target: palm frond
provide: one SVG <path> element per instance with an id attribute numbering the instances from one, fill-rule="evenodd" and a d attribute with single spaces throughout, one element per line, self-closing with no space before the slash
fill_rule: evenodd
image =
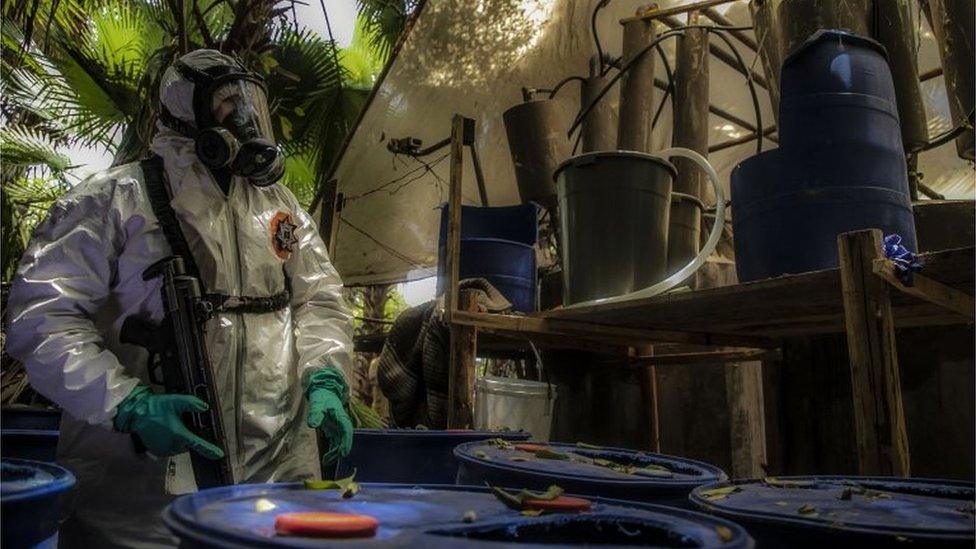
<path id="1" fill-rule="evenodd" d="M 57 150 L 57 145 L 50 135 L 37 128 L 32 128 L 15 125 L 6 125 L 0 132 L 0 171 L 5 192 L 9 192 L 8 185 L 26 175 L 44 173 L 60 179 L 71 166 L 71 160 Z"/>
<path id="2" fill-rule="evenodd" d="M 271 56 L 268 79 L 269 98 L 279 139 L 289 151 L 303 150 L 320 138 L 322 126 L 328 124 L 327 116 L 341 89 L 343 75 L 341 67 L 336 65 L 337 54 L 333 43 L 307 31 L 296 32 L 290 29 L 282 29 L 277 37 L 277 45 Z"/>
<path id="3" fill-rule="evenodd" d="M 389 57 L 405 27 L 410 16 L 420 4 L 420 0 L 357 0 L 358 12 L 364 23 L 364 30 L 369 38 L 369 44 L 375 54 L 385 62 Z"/>

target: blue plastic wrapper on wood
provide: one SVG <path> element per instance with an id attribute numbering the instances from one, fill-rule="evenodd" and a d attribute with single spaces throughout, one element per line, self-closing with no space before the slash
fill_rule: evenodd
<path id="1" fill-rule="evenodd" d="M 896 269 L 899 280 L 907 286 L 913 286 L 913 273 L 923 270 L 924 264 L 917 254 L 914 253 L 902 245 L 902 239 L 900 235 L 896 234 L 890 234 L 884 237 L 883 250 L 886 257 L 893 262 Z"/>

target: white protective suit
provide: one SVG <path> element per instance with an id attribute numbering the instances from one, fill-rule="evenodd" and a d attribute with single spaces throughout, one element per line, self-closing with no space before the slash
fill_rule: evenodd
<path id="1" fill-rule="evenodd" d="M 109 169 L 84 181 L 59 200 L 36 232 L 22 260 L 8 300 L 8 352 L 25 363 L 32 386 L 64 409 L 57 461 L 78 476 L 68 519 L 61 530 L 61 545 L 92 548 L 172 546 L 175 542 L 160 521 L 161 510 L 193 475 L 187 453 L 166 460 L 135 453 L 130 435 L 111 430 L 116 407 L 138 383 L 148 383 L 145 349 L 119 343 L 119 330 L 128 315 L 144 315 L 162 321 L 159 278 L 143 282 L 142 271 L 171 252 L 148 200 L 139 163 Z M 163 127 L 150 148 L 163 158 L 173 206 L 208 292 L 259 297 L 279 294 L 290 281 L 291 306 L 275 312 L 259 314 L 219 313 L 208 323 L 207 342 L 213 364 L 227 440 L 226 446 L 236 483 L 283 481 L 317 477 L 320 469 L 315 432 L 306 426 L 302 381 L 310 372 L 329 364 L 338 366 L 350 380 L 352 320 L 340 294 L 341 283 L 314 223 L 289 190 L 279 184 L 258 188 L 235 176 L 227 197 L 195 156 L 193 141 Z M 297 240 L 290 253 L 275 244 L 273 225 L 290 218 Z M 163 98 L 172 112 L 186 113 L 186 96 Z"/>

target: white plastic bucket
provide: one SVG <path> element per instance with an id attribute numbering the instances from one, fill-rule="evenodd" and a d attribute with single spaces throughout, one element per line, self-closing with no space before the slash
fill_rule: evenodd
<path id="1" fill-rule="evenodd" d="M 551 429 L 553 408 L 557 390 L 548 383 L 528 380 L 487 376 L 475 380 L 475 408 L 474 421 L 476 430 L 524 430 L 532 434 L 532 440 L 548 441 Z"/>

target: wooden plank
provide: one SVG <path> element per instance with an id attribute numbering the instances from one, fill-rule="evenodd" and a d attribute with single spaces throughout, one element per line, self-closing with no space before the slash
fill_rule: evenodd
<path id="1" fill-rule="evenodd" d="M 448 214 L 448 222 L 446 264 L 445 268 L 447 277 L 445 299 L 445 320 L 449 322 L 457 307 L 459 275 L 459 266 L 462 202 L 464 118 L 460 114 L 455 114 L 452 119 L 451 133 Z"/>
<path id="2" fill-rule="evenodd" d="M 604 342 L 631 345 L 666 342 L 757 348 L 776 348 L 778 343 L 772 338 L 660 330 L 636 329 L 618 326 L 543 318 L 515 316 L 473 312 L 456 311 L 451 321 L 458 324 L 474 326 L 480 329 L 528 335 L 535 334 L 573 338 L 586 338 Z"/>
<path id="3" fill-rule="evenodd" d="M 448 429 L 468 429 L 473 427 L 473 412 L 472 399 L 474 392 L 475 368 L 475 362 L 477 351 L 477 328 L 469 326 L 454 324 L 450 326 L 450 354 L 448 400 Z M 460 310 L 469 311 L 477 311 L 478 306 L 473 291 L 460 292 L 459 301 Z"/>
<path id="4" fill-rule="evenodd" d="M 873 274 L 874 261 L 882 255 L 882 235 L 879 229 L 840 234 L 838 238 L 841 283 L 842 283 L 854 408 L 856 442 L 860 475 L 906 476 L 910 475 L 910 461 L 900 382 L 893 315 L 886 282 Z"/>
<path id="5" fill-rule="evenodd" d="M 693 363 L 726 363 L 759 360 L 778 360 L 782 356 L 779 349 L 737 349 L 735 350 L 727 350 L 685 353 L 662 354 L 638 357 L 637 361 L 642 364 L 651 365 L 686 364 Z"/>
<path id="6" fill-rule="evenodd" d="M 955 312 L 970 319 L 974 319 L 974 310 L 976 306 L 973 296 L 948 286 L 919 273 L 914 273 L 911 287 L 906 285 L 898 278 L 894 262 L 884 258 L 873 261 L 873 272 L 884 279 L 893 287 L 905 293 Z"/>
<path id="7" fill-rule="evenodd" d="M 631 17 L 620 19 L 620 25 L 630 21 L 644 19 L 656 19 L 667 16 L 681 14 L 713 7 L 733 2 L 737 0 L 703 0 L 701 1 L 668 8 L 658 9 L 655 3 L 648 9 Z"/>
<path id="8" fill-rule="evenodd" d="M 709 332 L 713 333 L 761 335 L 775 337 L 790 334 L 843 332 L 845 321 L 838 268 L 687 292 L 679 292 L 619 303 L 558 309 L 535 314 L 534 317 L 565 320 L 652 330 Z M 926 267 L 923 275 L 957 290 L 970 291 L 974 284 L 974 266 L 976 259 L 973 246 L 922 254 Z M 890 296 L 895 309 L 895 318 L 899 327 L 961 323 L 969 322 L 970 318 L 898 292 Z"/>

